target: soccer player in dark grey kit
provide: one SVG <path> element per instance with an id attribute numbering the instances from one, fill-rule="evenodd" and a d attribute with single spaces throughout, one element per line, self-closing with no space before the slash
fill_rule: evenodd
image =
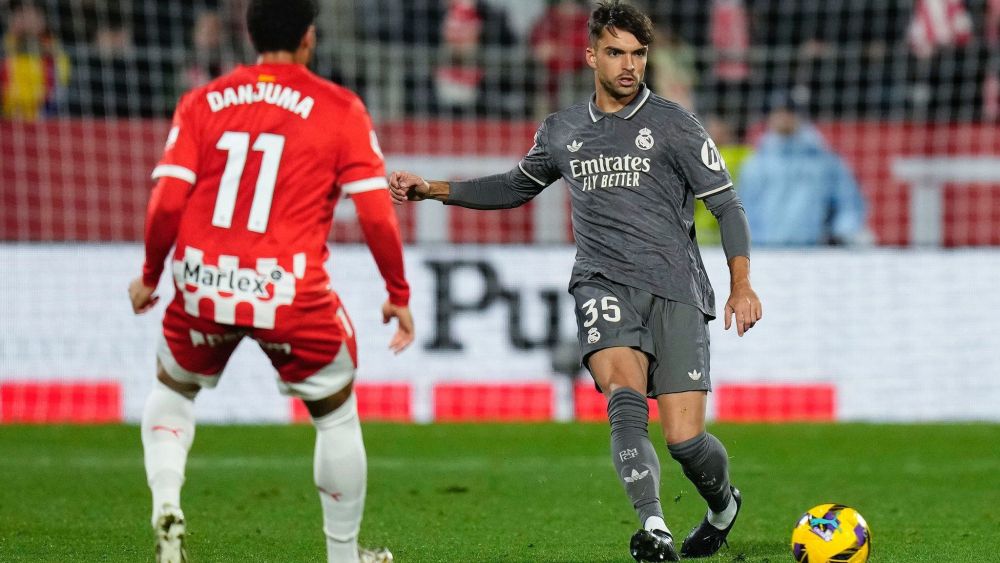
<path id="1" fill-rule="evenodd" d="M 642 81 L 653 30 L 649 18 L 626 3 L 602 1 L 591 14 L 586 59 L 594 70 L 596 91 L 591 100 L 550 115 L 538 129 L 532 150 L 508 173 L 459 182 L 430 181 L 405 171 L 390 174 L 390 187 L 396 203 L 428 199 L 474 209 L 503 209 L 521 205 L 561 177 L 568 183 L 577 251 L 569 289 L 574 296 L 583 361 L 607 399 L 611 434 L 611 453 L 618 476 L 638 515 L 641 528 L 631 537 L 630 552 L 637 561 L 679 560 L 670 531 L 664 521 L 659 496 L 660 463 L 649 437 L 647 395 L 657 399 L 668 450 L 707 502 L 708 514 L 684 540 L 680 553 L 687 557 L 710 556 L 719 550 L 733 525 L 742 503 L 741 493 L 729 483 L 727 452 L 721 442 L 705 430 L 706 393 L 710 390 L 708 321 L 714 317 L 714 295 L 694 236 L 693 200 L 702 198 L 718 220 L 731 276 L 730 294 L 724 313 L 726 330 L 734 323 L 740 337 L 762 317 L 761 304 L 749 281 L 749 230 L 742 206 L 716 147 L 696 118 L 682 107 L 651 93 Z"/>

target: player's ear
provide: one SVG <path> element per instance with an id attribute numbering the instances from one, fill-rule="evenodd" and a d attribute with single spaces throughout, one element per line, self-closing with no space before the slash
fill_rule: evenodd
<path id="1" fill-rule="evenodd" d="M 586 49 L 586 61 L 589 67 L 596 70 L 597 66 L 596 55 L 596 49 L 592 46 Z"/>
<path id="2" fill-rule="evenodd" d="M 316 30 L 315 25 L 310 25 L 308 29 L 305 34 L 304 34 L 300 43 L 299 50 L 306 49 L 311 51 L 315 49 L 317 41 L 316 34 Z"/>
<path id="3" fill-rule="evenodd" d="M 317 41 L 315 25 L 311 25 L 301 39 L 299 47 L 296 54 L 296 62 L 303 64 L 309 64 L 312 55 L 315 51 Z"/>

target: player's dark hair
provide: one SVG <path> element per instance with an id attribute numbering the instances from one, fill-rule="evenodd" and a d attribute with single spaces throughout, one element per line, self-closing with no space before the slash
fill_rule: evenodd
<path id="1" fill-rule="evenodd" d="M 315 0 L 249 0 L 246 16 L 248 32 L 252 43 L 258 53 L 280 51 L 296 52 L 303 38 L 319 12 Z"/>
<path id="2" fill-rule="evenodd" d="M 604 30 L 608 29 L 612 35 L 617 35 L 614 30 L 622 30 L 630 33 L 643 45 L 650 45 L 654 35 L 652 22 L 648 16 L 633 6 L 618 0 L 600 1 L 592 12 L 588 23 L 590 43 L 595 45 Z"/>

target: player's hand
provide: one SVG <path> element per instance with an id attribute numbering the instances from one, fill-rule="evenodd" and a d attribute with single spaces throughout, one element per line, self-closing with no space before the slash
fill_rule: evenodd
<path id="1" fill-rule="evenodd" d="M 398 322 L 397 330 L 390 342 L 389 347 L 395 354 L 399 354 L 413 342 L 414 338 L 414 325 L 412 315 L 408 307 L 402 307 L 394 305 L 387 300 L 382 306 L 383 322 L 385 324 L 389 323 L 392 318 L 396 318 Z"/>
<path id="2" fill-rule="evenodd" d="M 145 285 L 141 276 L 131 281 L 128 290 L 129 295 L 133 309 L 135 314 L 142 314 L 152 309 L 159 300 L 159 296 L 155 295 L 156 288 Z"/>
<path id="3" fill-rule="evenodd" d="M 730 330 L 734 316 L 737 335 L 742 336 L 762 318 L 762 306 L 758 297 L 748 282 L 742 282 L 735 285 L 731 290 L 729 298 L 725 306 L 724 314 L 725 320 L 725 329 Z"/>
<path id="4" fill-rule="evenodd" d="M 407 201 L 420 201 L 426 199 L 429 195 L 430 187 L 426 180 L 419 176 L 408 172 L 397 172 L 390 173 L 389 180 L 390 192 L 395 204 L 401 204 Z"/>

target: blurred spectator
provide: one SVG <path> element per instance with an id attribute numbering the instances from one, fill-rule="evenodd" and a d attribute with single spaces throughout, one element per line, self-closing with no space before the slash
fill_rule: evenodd
<path id="1" fill-rule="evenodd" d="M 747 113 L 746 102 L 749 92 L 750 65 L 749 61 L 750 49 L 750 33 L 748 12 L 743 0 L 712 0 L 710 7 L 709 36 L 712 59 L 705 86 L 707 97 L 701 111 L 707 113 L 720 113 L 739 117 L 741 122 L 738 126 L 741 131 L 744 125 L 742 121 Z"/>
<path id="2" fill-rule="evenodd" d="M 996 18 L 992 13 L 1000 8 L 995 0 L 918 0 L 914 5 L 906 35 L 906 44 L 914 59 L 911 101 L 917 117 L 944 121 L 978 119 L 990 115 L 991 88 L 996 87 L 990 78 L 997 57 L 996 45 L 990 45 Z"/>
<path id="3" fill-rule="evenodd" d="M 706 3 L 687 0 L 657 0 L 648 2 L 649 8 L 648 12 L 655 24 L 668 27 L 681 37 L 683 41 L 699 50 L 707 48 L 711 43 L 711 10 L 706 8 Z"/>
<path id="4" fill-rule="evenodd" d="M 59 97 L 68 83 L 70 75 L 70 61 L 51 32 L 44 13 L 40 7 L 30 2 L 15 1 L 11 4 L 6 32 L 3 37 L 2 62 L 0 69 L 0 91 L 2 95 L 2 114 L 4 118 L 12 119 L 33 120 L 55 111 Z"/>
<path id="5" fill-rule="evenodd" d="M 589 10 L 585 2 L 578 0 L 547 0 L 547 7 L 530 31 L 530 46 L 534 60 L 539 63 L 544 73 L 541 107 L 539 113 L 545 115 L 559 108 L 584 100 L 593 89 L 593 73 L 586 64 L 585 53 L 589 43 L 588 21 Z"/>
<path id="6" fill-rule="evenodd" d="M 659 22 L 656 27 L 656 39 L 652 45 L 649 55 L 649 73 L 651 77 L 652 89 L 657 94 L 677 103 L 690 111 L 695 111 L 695 101 L 693 95 L 693 88 L 697 82 L 696 55 L 694 48 L 687 44 L 672 28 Z"/>
<path id="7" fill-rule="evenodd" d="M 751 5 L 752 43 L 764 49 L 765 65 L 760 74 L 766 77 L 768 83 L 755 85 L 759 89 L 787 88 L 793 91 L 799 100 L 814 114 L 820 109 L 815 104 L 824 85 L 823 80 L 831 81 L 835 75 L 823 71 L 829 62 L 835 60 L 833 51 L 834 47 L 827 34 L 839 30 L 842 26 L 841 16 L 845 16 L 838 3 L 804 2 L 789 2 L 785 0 L 757 0 Z M 828 86 L 830 92 L 843 92 L 844 83 Z"/>
<path id="8" fill-rule="evenodd" d="M 484 24 L 483 17 L 473 0 L 451 0 L 442 27 L 442 35 L 446 51 L 447 62 L 436 69 L 434 75 L 437 96 L 437 100 L 441 105 L 459 109 L 469 109 L 475 105 L 486 70 L 479 59 L 480 41 Z"/>
<path id="9" fill-rule="evenodd" d="M 794 89 L 813 115 L 859 116 L 867 113 L 881 118 L 902 115 L 906 98 L 905 88 L 906 60 L 902 47 L 911 0 L 840 0 L 836 2 L 790 2 L 783 0 L 753 0 L 749 3 L 753 46 L 763 49 L 753 76 L 763 78 L 755 82 L 754 87 L 764 89 L 785 88 Z"/>
<path id="10" fill-rule="evenodd" d="M 357 25 L 361 38 L 387 44 L 401 44 L 415 46 L 438 46 L 441 41 L 441 23 L 444 19 L 447 8 L 446 3 L 439 0 L 366 0 L 358 4 Z"/>
<path id="11" fill-rule="evenodd" d="M 130 29 L 117 17 L 111 15 L 105 25 L 99 25 L 94 33 L 92 44 L 97 53 L 103 57 L 108 58 L 119 56 L 130 56 L 135 54 Z"/>
<path id="12" fill-rule="evenodd" d="M 704 120 L 705 129 L 715 144 L 735 186 L 738 190 L 740 186 L 739 176 L 742 165 L 752 152 L 752 147 L 739 139 L 731 122 L 722 116 L 709 115 Z M 721 239 L 718 221 L 707 208 L 701 199 L 697 199 L 695 203 L 694 220 L 699 245 L 721 245 Z"/>
<path id="13" fill-rule="evenodd" d="M 759 142 L 755 153 L 748 157 L 741 168 L 738 188 L 753 235 L 753 242 L 758 245 L 791 245 L 860 244 L 870 241 L 865 225 L 865 203 L 856 180 L 841 158 L 829 148 L 819 132 L 799 115 L 799 106 L 790 94 L 779 92 L 769 99 L 768 130 Z"/>
<path id="14" fill-rule="evenodd" d="M 367 55 L 363 60 L 355 55 L 362 32 L 360 18 L 363 13 L 363 3 L 356 0 L 323 0 L 319 6 L 319 11 L 315 21 L 317 33 L 317 54 L 309 66 L 314 72 L 367 98 L 367 71 L 378 69 L 380 77 L 384 71 L 377 53 L 373 53 L 368 49 L 364 49 Z M 379 99 L 365 99 L 366 106 L 374 115 L 380 115 Z M 342 48 L 349 45 L 354 48 Z"/>
<path id="15" fill-rule="evenodd" d="M 150 51 L 135 48 L 131 29 L 119 14 L 112 12 L 100 20 L 88 46 L 78 49 L 79 55 L 75 62 L 74 78 L 70 88 L 69 103 L 70 111 L 76 115 L 95 117 L 148 117 L 169 115 L 174 100 L 173 83 L 167 78 L 171 75 L 158 59 L 155 73 L 150 64 Z"/>
<path id="16" fill-rule="evenodd" d="M 493 8 L 484 0 L 450 0 L 441 25 L 441 51 L 439 59 L 428 80 L 411 70 L 409 78 L 414 94 L 408 98 L 408 109 L 415 113 L 425 108 L 434 113 L 456 116 L 477 116 L 490 115 L 508 117 L 525 115 L 527 102 L 527 90 L 523 84 L 515 84 L 518 78 L 524 76 L 522 63 L 519 70 L 499 47 L 512 47 L 516 40 L 503 11 Z"/>
<path id="17" fill-rule="evenodd" d="M 235 55 L 232 51 L 219 13 L 211 10 L 205 10 L 197 14 L 193 28 L 190 47 L 187 51 L 187 62 L 181 73 L 182 82 L 180 89 L 185 91 L 204 84 L 236 67 Z"/>
<path id="18" fill-rule="evenodd" d="M 985 76 L 983 82 L 983 117 L 990 121 L 1000 121 L 1000 0 L 988 0 L 984 22 L 984 30 L 983 34 L 986 42 L 987 55 L 984 66 Z"/>

